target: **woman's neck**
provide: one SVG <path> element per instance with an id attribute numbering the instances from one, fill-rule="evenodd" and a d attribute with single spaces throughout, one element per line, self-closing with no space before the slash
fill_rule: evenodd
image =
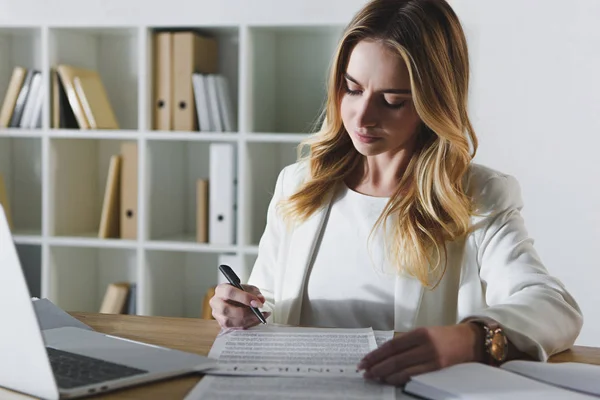
<path id="1" fill-rule="evenodd" d="M 363 194 L 376 197 L 391 197 L 395 192 L 409 163 L 412 153 L 402 151 L 391 156 L 388 154 L 382 154 L 374 156 L 364 156 L 363 161 L 350 175 L 346 182 L 349 188 Z"/>

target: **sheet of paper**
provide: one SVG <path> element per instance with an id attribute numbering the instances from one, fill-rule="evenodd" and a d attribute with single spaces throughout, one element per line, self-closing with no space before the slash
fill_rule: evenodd
<path id="1" fill-rule="evenodd" d="M 384 343 L 392 339 L 394 335 L 394 331 L 386 331 L 374 330 L 374 334 L 376 342 L 377 347 L 379 347 Z"/>
<path id="2" fill-rule="evenodd" d="M 394 387 L 375 383 L 364 380 L 340 378 L 294 377 L 245 377 L 205 376 L 183 400 L 215 399 L 224 400 L 297 400 L 301 399 L 322 400 L 344 399 L 353 400 L 369 400 L 374 399 L 391 400 L 395 398 Z"/>
<path id="3" fill-rule="evenodd" d="M 476 363 L 465 363 L 456 365 L 437 371 L 416 376 L 405 386 L 405 391 L 412 394 L 435 400 L 455 399 L 472 400 L 478 399 L 495 400 L 535 399 L 554 400 L 562 400 L 567 399 L 574 400 L 593 399 L 590 396 L 556 387 L 498 368 Z"/>
<path id="4" fill-rule="evenodd" d="M 215 375 L 251 375 L 274 376 L 340 376 L 362 378 L 362 371 L 358 371 L 356 367 L 362 357 L 377 347 L 374 334 L 372 329 L 335 329 L 265 326 L 244 330 L 236 330 L 217 336 L 208 356 L 218 360 L 218 367 L 206 372 Z"/>
<path id="5" fill-rule="evenodd" d="M 514 360 L 503 364 L 502 368 L 546 383 L 598 396 L 600 396 L 600 366 L 571 362 L 554 364 L 531 361 Z"/>

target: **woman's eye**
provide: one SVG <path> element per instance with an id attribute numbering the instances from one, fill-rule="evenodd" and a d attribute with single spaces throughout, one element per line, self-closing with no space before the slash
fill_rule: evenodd
<path id="1" fill-rule="evenodd" d="M 406 100 L 399 103 L 390 103 L 385 100 L 384 99 L 384 103 L 386 107 L 393 109 L 397 109 L 401 108 L 406 104 Z"/>
<path id="2" fill-rule="evenodd" d="M 346 87 L 346 93 L 353 96 L 356 95 L 362 94 L 360 90 L 351 90 L 350 88 Z"/>

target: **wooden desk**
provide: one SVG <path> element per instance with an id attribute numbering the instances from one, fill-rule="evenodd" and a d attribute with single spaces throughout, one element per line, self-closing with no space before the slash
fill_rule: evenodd
<path id="1" fill-rule="evenodd" d="M 215 338 L 219 331 L 216 321 L 190 318 L 145 317 L 139 316 L 86 313 L 72 313 L 72 315 L 97 331 L 131 339 L 204 355 L 208 354 Z M 192 375 L 163 381 L 109 393 L 102 396 L 98 395 L 90 398 L 101 399 L 183 399 L 200 380 L 202 376 Z M 549 362 L 566 362 L 570 361 L 600 365 L 600 348 L 576 346 L 574 348 L 553 356 Z"/>

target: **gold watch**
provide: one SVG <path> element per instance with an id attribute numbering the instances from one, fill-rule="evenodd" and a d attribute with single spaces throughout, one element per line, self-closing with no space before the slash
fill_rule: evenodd
<path id="1" fill-rule="evenodd" d="M 467 321 L 475 323 L 482 327 L 485 333 L 484 345 L 486 354 L 487 354 L 488 364 L 497 366 L 506 361 L 508 353 L 508 340 L 502 328 L 498 322 L 492 319 L 484 318 L 476 318 Z"/>

